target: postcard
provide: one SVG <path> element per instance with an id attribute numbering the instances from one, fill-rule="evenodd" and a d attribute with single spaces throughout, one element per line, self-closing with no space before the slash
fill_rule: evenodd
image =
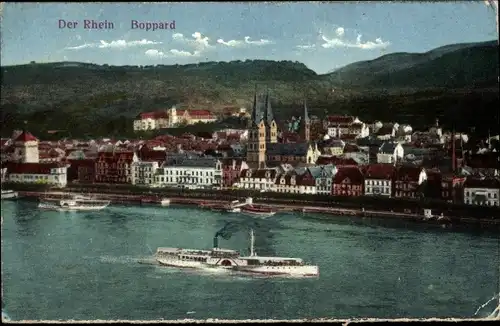
<path id="1" fill-rule="evenodd" d="M 38 321 L 269 322 L 446 319 L 474 320 L 499 318 L 500 136 L 497 1 L 371 2 L 100 3 L 1 3 L 1 113 L 2 321 Z"/>

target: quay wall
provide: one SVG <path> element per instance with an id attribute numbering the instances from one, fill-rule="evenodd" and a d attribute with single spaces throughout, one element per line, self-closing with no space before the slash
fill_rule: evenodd
<path id="1" fill-rule="evenodd" d="M 406 214 L 422 217 L 424 209 L 431 209 L 434 215 L 443 215 L 454 220 L 469 221 L 466 223 L 477 223 L 496 224 L 500 223 L 500 208 L 496 207 L 473 206 L 428 199 L 411 199 L 376 197 L 375 196 L 343 197 L 327 195 L 293 194 L 269 192 L 262 192 L 247 190 L 212 190 L 208 189 L 194 190 L 171 188 L 152 188 L 128 185 L 90 184 L 72 184 L 62 189 L 52 188 L 45 185 L 23 184 L 4 184 L 2 188 L 23 191 L 43 192 L 50 191 L 85 193 L 91 193 L 103 195 L 118 195 L 117 200 L 122 199 L 129 202 L 133 201 L 130 196 L 134 196 L 136 201 L 140 202 L 139 197 L 146 198 L 169 198 L 174 204 L 192 204 L 204 202 L 217 203 L 228 202 L 234 200 L 243 200 L 248 197 L 252 197 L 255 203 L 265 205 L 301 208 L 308 207 L 315 209 L 329 210 L 335 208 L 345 211 L 352 209 L 357 211 L 374 212 L 384 212 L 397 215 L 401 218 Z"/>

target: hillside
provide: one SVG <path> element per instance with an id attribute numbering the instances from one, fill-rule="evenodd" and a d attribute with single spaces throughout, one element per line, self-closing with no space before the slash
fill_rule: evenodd
<path id="1" fill-rule="evenodd" d="M 23 65 L 1 67 L 1 121 L 3 128 L 8 132 L 28 121 L 42 132 L 54 129 L 72 130 L 76 133 L 96 133 L 105 134 L 131 128 L 133 118 L 140 112 L 164 108 L 175 104 L 180 107 L 220 109 L 229 105 L 250 107 L 256 85 L 261 93 L 269 88 L 277 116 L 285 119 L 298 112 L 302 101 L 306 97 L 313 113 L 321 116 L 326 112 L 362 114 L 364 119 L 373 120 L 383 115 L 406 117 L 411 120 L 423 113 L 423 121 L 432 121 L 437 114 L 433 107 L 454 117 L 457 105 L 452 102 L 470 103 L 466 98 L 474 99 L 474 105 L 482 108 L 487 116 L 490 108 L 498 104 L 498 47 L 494 41 L 472 44 L 458 44 L 442 47 L 423 54 L 399 53 L 386 55 L 374 60 L 351 64 L 330 74 L 319 75 L 300 62 L 255 60 L 224 62 L 208 62 L 187 65 L 129 66 L 112 66 L 73 62 L 65 62 L 41 64 L 34 63 Z"/>
<path id="2" fill-rule="evenodd" d="M 484 85 L 493 85 L 497 83 L 498 73 L 498 46 L 496 41 L 448 45 L 423 53 L 394 53 L 385 55 L 373 60 L 358 62 L 348 65 L 324 76 L 330 81 L 345 86 L 379 88 L 411 88 L 416 90 L 424 88 L 447 87 L 457 88 Z"/>

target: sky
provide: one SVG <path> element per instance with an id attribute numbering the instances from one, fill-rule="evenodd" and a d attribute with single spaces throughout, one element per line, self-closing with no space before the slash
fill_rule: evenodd
<path id="1" fill-rule="evenodd" d="M 487 41 L 497 39 L 496 13 L 482 1 L 430 2 L 362 2 L 351 1 L 326 3 L 306 2 L 284 3 L 122 3 L 3 3 L 1 25 L 1 66 L 37 62 L 75 61 L 114 65 L 129 65 L 184 64 L 211 61 L 226 61 L 251 59 L 300 61 L 318 73 L 325 73 L 357 61 L 371 60 L 385 54 L 396 52 L 423 52 L 449 44 Z"/>

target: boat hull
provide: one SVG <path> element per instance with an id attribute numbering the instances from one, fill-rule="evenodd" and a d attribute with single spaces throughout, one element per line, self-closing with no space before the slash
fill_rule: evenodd
<path id="1" fill-rule="evenodd" d="M 304 265 L 302 266 L 238 266 L 233 269 L 236 271 L 254 274 L 272 276 L 282 276 L 305 277 L 315 277 L 319 276 L 319 270 L 318 266 L 308 265 Z"/>
<path id="2" fill-rule="evenodd" d="M 202 268 L 207 267 L 209 266 L 205 263 L 196 261 L 190 261 L 178 259 L 166 258 L 157 258 L 157 262 L 162 265 L 165 266 L 175 267 L 180 268 Z"/>
<path id="3" fill-rule="evenodd" d="M 62 207 L 57 205 L 43 204 L 42 203 L 38 205 L 38 208 L 46 210 L 65 211 L 94 211 L 101 210 L 107 207 L 109 205 L 89 206 L 82 206 L 66 207 Z"/>
<path id="4" fill-rule="evenodd" d="M 2 200 L 7 199 L 16 199 L 18 196 L 17 192 L 2 192 L 1 197 Z"/>

